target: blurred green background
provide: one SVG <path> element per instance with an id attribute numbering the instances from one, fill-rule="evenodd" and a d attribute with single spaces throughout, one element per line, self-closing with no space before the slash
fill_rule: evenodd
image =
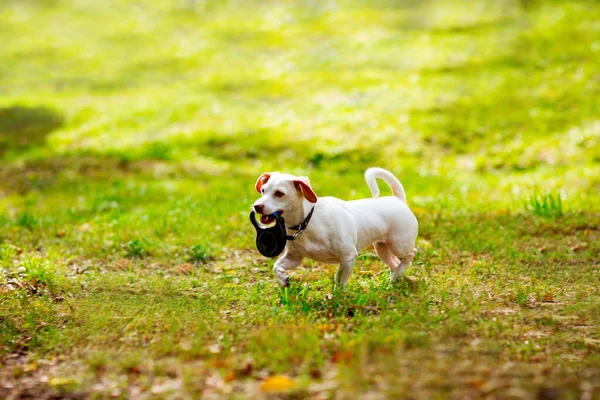
<path id="1" fill-rule="evenodd" d="M 0 124 L 4 162 L 78 156 L 112 157 L 127 161 L 156 160 L 191 163 L 199 168 L 249 168 L 257 172 L 256 160 L 265 164 L 353 171 L 372 164 L 427 175 L 506 174 L 502 182 L 521 181 L 524 173 L 575 189 L 598 188 L 598 63 L 600 56 L 598 9 L 596 2 L 488 1 L 255 2 L 241 1 L 4 1 L 0 9 L 2 20 L 0 64 L 1 105 Z M 584 169 L 588 171 L 577 182 L 557 176 Z"/>

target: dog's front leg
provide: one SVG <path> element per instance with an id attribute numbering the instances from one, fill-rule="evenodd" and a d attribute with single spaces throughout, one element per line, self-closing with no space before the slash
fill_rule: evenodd
<path id="1" fill-rule="evenodd" d="M 287 252 L 275 262 L 273 269 L 277 277 L 279 282 L 283 287 L 287 287 L 290 283 L 290 279 L 286 272 L 286 270 L 292 269 L 298 267 L 302 261 L 302 257 L 298 256 L 294 256 Z"/>
<path id="2" fill-rule="evenodd" d="M 355 261 L 357 257 L 357 253 L 355 252 L 343 257 L 342 256 L 336 278 L 336 283 L 341 287 L 345 287 L 354 267 Z"/>

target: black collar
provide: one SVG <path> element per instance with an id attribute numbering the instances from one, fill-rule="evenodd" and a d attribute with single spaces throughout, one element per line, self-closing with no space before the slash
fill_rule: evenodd
<path id="1" fill-rule="evenodd" d="M 292 241 L 296 239 L 307 227 L 312 217 L 314 210 L 315 207 L 313 207 L 307 216 L 301 224 L 291 227 L 288 229 L 299 231 L 292 235 L 286 235 L 286 239 Z"/>

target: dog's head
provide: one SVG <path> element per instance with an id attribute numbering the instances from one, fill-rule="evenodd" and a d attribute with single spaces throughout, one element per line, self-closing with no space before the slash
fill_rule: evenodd
<path id="1" fill-rule="evenodd" d="M 302 204 L 305 199 L 312 203 L 317 203 L 317 197 L 313 190 L 307 177 L 299 177 L 288 174 L 282 174 L 278 172 L 273 172 L 269 173 L 263 173 L 258 179 L 256 183 L 256 190 L 261 194 L 261 198 L 256 201 L 253 207 L 256 213 L 261 214 L 261 222 L 264 224 L 270 224 L 274 219 L 271 215 L 276 212 L 295 218 L 302 209 Z"/>

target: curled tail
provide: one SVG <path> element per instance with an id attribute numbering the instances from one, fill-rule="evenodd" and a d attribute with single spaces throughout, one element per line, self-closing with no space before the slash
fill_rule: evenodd
<path id="1" fill-rule="evenodd" d="M 381 179 L 391 188 L 393 195 L 399 198 L 406 203 L 406 197 L 404 189 L 402 185 L 398 179 L 390 172 L 384 169 L 374 167 L 376 168 L 370 168 L 365 171 L 365 179 L 370 189 L 373 198 L 379 197 L 380 191 L 376 181 L 376 179 Z"/>

